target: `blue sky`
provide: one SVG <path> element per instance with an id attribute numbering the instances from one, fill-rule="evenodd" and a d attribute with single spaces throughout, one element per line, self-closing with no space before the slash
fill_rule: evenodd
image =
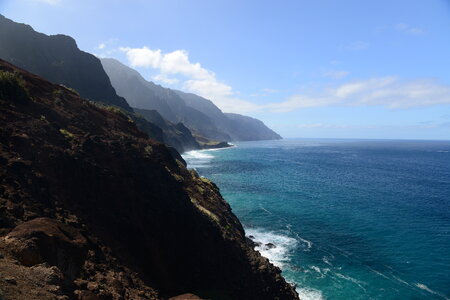
<path id="1" fill-rule="evenodd" d="M 120 0 L 98 1 L 76 0 L 0 0 L 0 13 L 18 22 L 30 24 L 35 30 L 49 34 L 64 33 L 75 38 L 80 49 L 100 56 L 117 58 L 124 63 L 135 68 L 146 78 L 166 86 L 196 93 L 212 100 L 225 111 L 241 113 L 259 118 L 285 137 L 441 139 L 450 139 L 450 1 L 446 0 L 308 1 L 258 1 L 192 0 L 188 1 L 160 0 Z"/>

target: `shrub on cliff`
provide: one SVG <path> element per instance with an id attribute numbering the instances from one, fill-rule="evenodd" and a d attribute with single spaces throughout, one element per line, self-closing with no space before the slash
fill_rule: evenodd
<path id="1" fill-rule="evenodd" d="M 30 100 L 30 97 L 26 88 L 23 80 L 19 74 L 12 72 L 0 71 L 0 99 L 4 100 L 8 100 L 21 103 L 24 103 Z"/>

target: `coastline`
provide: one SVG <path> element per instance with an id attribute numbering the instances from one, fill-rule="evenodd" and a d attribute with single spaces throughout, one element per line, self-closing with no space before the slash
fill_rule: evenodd
<path id="1" fill-rule="evenodd" d="M 188 168 L 194 167 L 200 174 L 215 181 L 226 200 L 244 225 L 246 236 L 251 239 L 258 251 L 281 269 L 287 282 L 295 284 L 301 299 L 390 299 L 394 297 L 430 299 L 447 299 L 447 290 L 442 280 L 447 277 L 431 258 L 414 259 L 419 255 L 423 257 L 423 251 L 435 253 L 440 257 L 449 257 L 442 249 L 448 249 L 448 241 L 443 241 L 440 232 L 446 227 L 423 227 L 419 224 L 429 224 L 443 213 L 440 205 L 446 205 L 441 178 L 447 178 L 445 164 L 450 148 L 449 141 L 427 141 L 335 140 L 312 139 L 304 140 L 287 139 L 282 142 L 265 141 L 250 143 L 246 142 L 238 143 L 239 148 L 229 153 L 198 151 L 192 159 L 187 158 Z M 423 215 L 417 221 L 416 210 L 404 210 L 412 205 L 423 205 L 420 199 L 429 199 L 430 195 L 441 201 L 427 203 L 427 215 Z M 415 246 L 420 241 L 421 247 L 415 250 L 410 243 L 402 243 L 398 231 L 403 232 Z M 430 177 L 430 182 L 426 185 L 420 181 L 422 176 Z M 395 174 L 387 173 L 392 163 L 396 167 Z M 409 192 L 413 181 L 418 196 Z M 380 217 L 386 218 L 386 224 L 379 224 Z M 373 191 L 367 189 L 368 183 L 373 183 Z M 411 177 L 411 170 L 415 170 L 416 176 Z M 423 271 L 411 272 L 409 268 Z M 402 257 L 409 257 L 405 263 Z M 368 253 L 368 249 L 378 249 Z M 411 226 L 417 229 L 410 231 Z"/>

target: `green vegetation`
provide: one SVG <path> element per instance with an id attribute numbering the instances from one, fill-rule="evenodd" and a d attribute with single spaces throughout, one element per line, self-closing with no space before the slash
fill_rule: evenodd
<path id="1" fill-rule="evenodd" d="M 25 83 L 20 75 L 14 72 L 0 71 L 0 99 L 4 100 L 8 100 L 19 103 L 25 103 L 31 100 L 31 98 L 25 86 Z"/>
<path id="2" fill-rule="evenodd" d="M 204 177 L 200 177 L 200 180 L 207 184 L 211 184 L 211 181 L 208 179 Z"/>
<path id="3" fill-rule="evenodd" d="M 60 129 L 59 132 L 64 135 L 67 139 L 71 139 L 74 138 L 74 134 L 65 129 Z"/>
<path id="4" fill-rule="evenodd" d="M 134 123 L 134 120 L 130 117 L 128 112 L 121 108 L 117 106 L 108 105 L 104 103 L 92 101 L 90 101 L 90 103 L 98 107 L 109 111 L 114 113 L 119 114 L 124 117 L 127 118 L 130 123 Z"/>
<path id="5" fill-rule="evenodd" d="M 144 149 L 145 151 L 148 155 L 152 155 L 153 149 L 151 145 L 147 145 Z"/>
<path id="6" fill-rule="evenodd" d="M 200 205 L 200 204 L 195 198 L 191 197 L 190 198 L 191 202 L 194 204 L 197 209 L 207 216 L 212 220 L 218 224 L 219 224 L 219 218 L 213 213 L 207 209 Z"/>
<path id="7" fill-rule="evenodd" d="M 80 96 L 79 92 L 76 90 L 70 87 L 68 87 L 62 84 L 60 84 L 60 86 L 70 91 L 78 96 Z"/>
<path id="8" fill-rule="evenodd" d="M 53 90 L 52 94 L 56 97 L 61 97 L 63 94 L 62 90 L 58 89 L 54 89 L 56 90 Z"/>

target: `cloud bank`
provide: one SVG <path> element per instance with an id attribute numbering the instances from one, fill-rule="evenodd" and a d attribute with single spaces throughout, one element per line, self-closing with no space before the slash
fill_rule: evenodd
<path id="1" fill-rule="evenodd" d="M 398 77 L 390 76 L 346 83 L 336 87 L 324 89 L 315 94 L 297 94 L 292 96 L 285 101 L 278 103 L 273 103 L 266 106 L 269 110 L 280 112 L 292 111 L 297 109 L 313 107 L 338 106 L 381 106 L 390 109 L 403 109 L 415 107 L 443 104 L 450 104 L 450 86 L 442 84 L 435 80 L 429 79 L 421 79 L 410 81 L 402 81 Z"/>
<path id="2" fill-rule="evenodd" d="M 450 86 L 431 79 L 419 79 L 406 81 L 394 76 L 381 77 L 349 82 L 332 87 L 328 87 L 312 92 L 295 94 L 282 101 L 259 104 L 238 98 L 232 87 L 218 80 L 215 73 L 206 69 L 199 63 L 192 63 L 187 52 L 182 50 L 165 53 L 158 49 L 154 50 L 147 47 L 137 48 L 124 47 L 119 50 L 125 53 L 130 64 L 134 67 L 143 67 L 156 69 L 160 72 L 153 79 L 169 85 L 180 83 L 184 90 L 200 95 L 213 101 L 218 107 L 227 112 L 238 112 L 243 113 L 260 111 L 285 112 L 314 107 L 341 106 L 351 107 L 358 106 L 380 106 L 389 109 L 405 109 L 415 107 L 445 104 L 450 104 Z M 342 79 L 348 75 L 348 71 L 332 70 L 323 75 L 333 79 Z M 276 90 L 265 89 L 263 94 L 255 94 L 250 96 L 266 96 L 270 94 L 275 94 Z"/>
<path id="3" fill-rule="evenodd" d="M 153 79 L 168 84 L 174 84 L 180 81 L 177 77 L 183 77 L 182 87 L 186 90 L 212 100 L 224 111 L 233 111 L 246 112 L 258 110 L 258 106 L 248 101 L 243 100 L 236 97 L 236 92 L 228 85 L 218 80 L 215 73 L 202 67 L 200 63 L 192 63 L 189 59 L 188 51 L 182 50 L 178 50 L 164 54 L 160 49 L 154 50 L 147 47 L 135 48 L 124 47 L 119 50 L 125 53 L 130 64 L 134 67 L 142 67 L 151 68 L 159 70 L 160 74 L 153 77 Z"/>
<path id="4" fill-rule="evenodd" d="M 39 2 L 50 5 L 56 5 L 60 4 L 62 0 L 34 0 L 35 2 Z"/>

